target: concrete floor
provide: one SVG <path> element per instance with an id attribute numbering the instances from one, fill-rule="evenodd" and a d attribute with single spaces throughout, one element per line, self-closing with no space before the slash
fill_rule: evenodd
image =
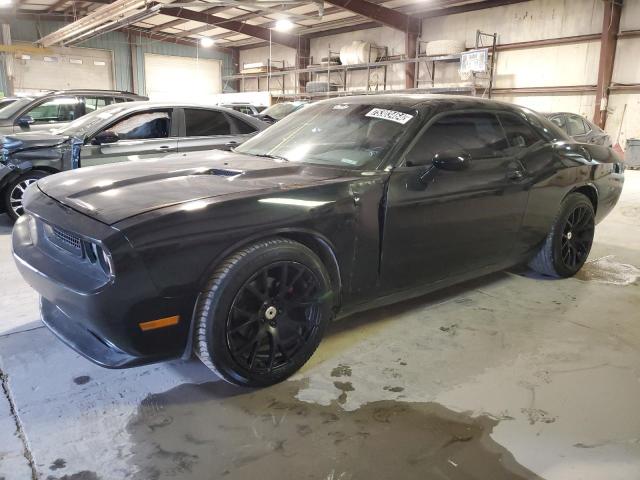
<path id="1" fill-rule="evenodd" d="M 540 279 L 527 272 L 499 273 L 438 294 L 352 317 L 334 324 L 313 359 L 296 377 L 280 385 L 255 392 L 233 388 L 214 378 L 198 361 L 174 362 L 124 371 L 108 371 L 92 365 L 62 345 L 38 321 L 37 298 L 18 277 L 9 253 L 9 222 L 0 216 L 0 367 L 3 391 L 0 395 L 0 480 L 29 479 L 245 479 L 255 475 L 265 479 L 489 479 L 534 478 L 569 479 L 640 479 L 640 281 L 640 200 L 640 172 L 628 172 L 623 198 L 614 213 L 599 226 L 590 262 L 576 279 L 558 280 Z"/>

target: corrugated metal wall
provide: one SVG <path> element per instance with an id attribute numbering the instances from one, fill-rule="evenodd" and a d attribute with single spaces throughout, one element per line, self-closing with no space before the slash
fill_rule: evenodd
<path id="1" fill-rule="evenodd" d="M 196 58 L 217 59 L 223 62 L 223 75 L 232 72 L 231 55 L 212 49 L 205 49 L 152 40 L 135 36 L 131 38 L 135 45 L 137 64 L 134 69 L 136 77 L 137 93 L 144 94 L 145 77 L 144 68 L 144 53 L 152 53 L 165 55 L 182 56 Z M 79 44 L 75 46 L 108 50 L 113 51 L 116 89 L 132 91 L 133 87 L 131 75 L 131 53 L 127 34 L 119 32 L 111 32 Z M 22 41 L 33 42 L 65 25 L 61 22 L 44 21 L 40 22 L 16 20 L 11 23 L 11 33 L 13 41 Z M 6 79 L 3 62 L 0 62 L 0 88 L 4 93 Z"/>

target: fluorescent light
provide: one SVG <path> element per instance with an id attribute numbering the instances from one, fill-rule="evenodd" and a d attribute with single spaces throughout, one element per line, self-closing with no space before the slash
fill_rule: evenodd
<path id="1" fill-rule="evenodd" d="M 211 47 L 214 45 L 215 41 L 214 39 L 207 37 L 203 37 L 200 41 L 201 46 L 207 48 Z"/>
<path id="2" fill-rule="evenodd" d="M 283 31 L 288 31 L 292 29 L 294 25 L 290 20 L 286 19 L 279 19 L 281 20 L 277 20 L 275 26 L 275 30 L 285 32 Z"/>

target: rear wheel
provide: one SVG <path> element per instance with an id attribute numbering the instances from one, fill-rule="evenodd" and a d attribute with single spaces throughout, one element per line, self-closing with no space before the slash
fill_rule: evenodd
<path id="1" fill-rule="evenodd" d="M 20 176 L 6 187 L 4 194 L 4 199 L 6 212 L 14 221 L 24 213 L 22 201 L 25 192 L 28 187 L 42 178 L 48 175 L 48 173 L 43 171 L 33 170 Z"/>
<path id="2" fill-rule="evenodd" d="M 196 311 L 195 326 L 195 352 L 204 363 L 228 382 L 244 386 L 261 387 L 282 381 L 298 370 L 313 354 L 331 317 L 331 285 L 327 271 L 318 257 L 304 245 L 285 239 L 276 238 L 259 242 L 228 257 L 210 279 L 201 294 Z"/>
<path id="3" fill-rule="evenodd" d="M 556 277 L 571 277 L 581 269 L 587 259 L 593 242 L 595 226 L 595 218 L 593 205 L 587 197 L 580 193 L 572 193 L 566 197 L 562 203 L 560 211 L 541 249 L 529 264 L 532 269 L 543 274 Z"/>

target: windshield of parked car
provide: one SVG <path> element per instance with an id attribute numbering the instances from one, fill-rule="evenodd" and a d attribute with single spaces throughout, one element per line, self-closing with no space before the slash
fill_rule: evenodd
<path id="1" fill-rule="evenodd" d="M 31 103 L 34 100 L 31 98 L 25 97 L 17 100 L 1 108 L 0 109 L 0 119 L 6 120 L 7 119 L 12 118 L 14 114 Z"/>
<path id="2" fill-rule="evenodd" d="M 280 120 L 284 118 L 304 105 L 304 103 L 296 102 L 286 102 L 284 103 L 276 104 L 269 107 L 262 111 L 261 114 L 262 115 L 268 116 L 276 120 Z"/>
<path id="3" fill-rule="evenodd" d="M 309 105 L 265 130 L 236 148 L 235 151 L 246 154 L 276 158 L 296 162 L 355 168 L 375 168 L 380 164 L 386 154 L 398 140 L 407 127 L 416 121 L 417 110 L 395 105 L 388 105 L 352 103 L 335 103 L 331 102 Z"/>
<path id="4" fill-rule="evenodd" d="M 57 135 L 82 136 L 98 128 L 101 124 L 106 123 L 120 114 L 124 110 L 127 108 L 121 104 L 114 104 L 99 109 L 78 118 L 55 132 Z"/>

